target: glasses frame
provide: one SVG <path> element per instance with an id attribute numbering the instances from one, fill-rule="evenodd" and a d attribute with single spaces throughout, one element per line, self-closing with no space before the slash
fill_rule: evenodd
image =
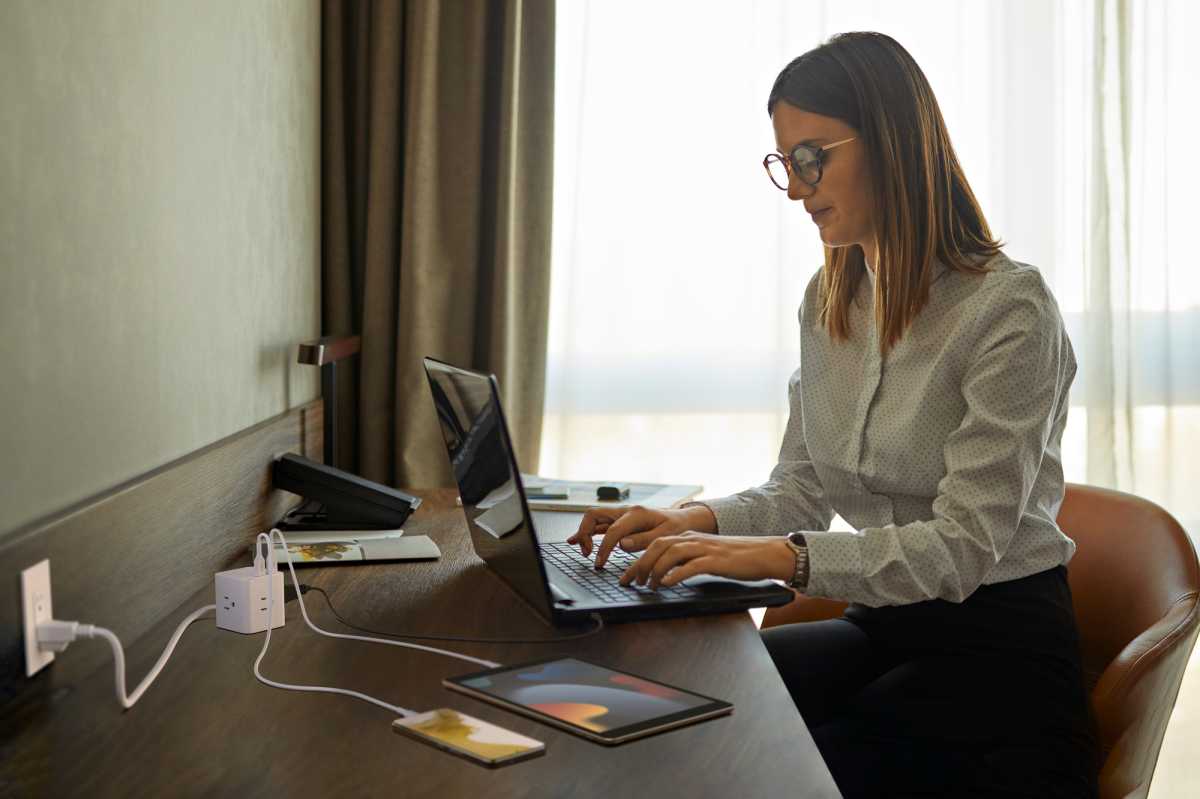
<path id="1" fill-rule="evenodd" d="M 765 156 L 762 163 L 773 185 L 784 191 L 788 191 L 788 185 L 780 186 L 771 172 L 771 161 L 777 161 L 783 164 L 789 178 L 789 184 L 792 175 L 796 175 L 802 182 L 811 187 L 817 187 L 823 176 L 824 154 L 830 150 L 847 143 L 855 141 L 858 137 L 851 137 L 820 147 L 803 144 L 796 144 L 786 156 L 776 152 L 770 153 Z M 796 159 L 796 153 L 801 150 L 808 151 L 817 165 L 817 178 L 811 182 L 804 179 Z"/>

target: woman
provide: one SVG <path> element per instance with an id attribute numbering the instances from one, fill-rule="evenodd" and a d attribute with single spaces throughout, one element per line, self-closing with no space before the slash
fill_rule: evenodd
<path id="1" fill-rule="evenodd" d="M 843 618 L 767 629 L 762 637 L 844 796 L 1093 796 L 1096 792 L 1095 751 L 1065 566 L 1075 548 L 1054 521 L 1064 495 L 1060 445 L 1076 363 L 1055 302 L 1036 268 L 1008 260 L 990 230 L 959 165 L 928 82 L 909 54 L 892 38 L 871 32 L 841 35 L 792 61 L 778 76 L 767 102 L 779 150 L 764 160 L 772 181 L 810 214 L 826 248 L 825 264 L 809 283 L 800 312 L 801 360 L 788 386 L 791 412 L 778 463 L 766 484 L 728 497 L 663 511 L 640 508 L 589 511 L 572 540 L 589 556 L 597 533 L 596 566 L 602 567 L 613 547 L 644 552 L 621 580 L 667 587 L 700 572 L 742 579 L 779 578 L 803 593 L 850 602 Z M 828 530 L 835 511 L 856 528 L 854 533 Z"/>

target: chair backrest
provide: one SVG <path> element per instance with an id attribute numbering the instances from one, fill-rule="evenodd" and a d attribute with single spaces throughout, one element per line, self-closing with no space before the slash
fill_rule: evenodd
<path id="1" fill-rule="evenodd" d="M 1161 507 L 1130 494 L 1069 483 L 1058 519 L 1059 527 L 1078 544 L 1068 572 L 1081 638 L 1082 658 L 1103 753 L 1100 787 L 1103 799 L 1146 797 L 1168 721 L 1200 626 L 1200 563 L 1190 539 L 1177 521 Z M 845 608 L 845 603 L 802 596 L 787 606 L 767 610 L 762 627 L 835 617 Z"/>

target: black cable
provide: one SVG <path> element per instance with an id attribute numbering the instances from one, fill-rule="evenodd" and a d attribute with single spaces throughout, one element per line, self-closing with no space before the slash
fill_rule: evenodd
<path id="1" fill-rule="evenodd" d="M 342 617 L 333 605 L 330 597 L 326 591 L 320 587 L 301 584 L 301 595 L 314 590 L 323 596 L 333 616 L 346 627 L 368 634 L 380 636 L 449 642 L 472 643 L 495 643 L 520 644 L 554 643 L 582 639 L 596 634 L 604 628 L 603 621 L 599 614 L 591 614 L 596 624 L 595 628 L 579 634 L 555 638 L 531 639 L 485 639 L 449 636 L 418 635 L 405 633 L 379 631 L 354 624 Z M 294 597 L 294 592 L 290 595 Z"/>

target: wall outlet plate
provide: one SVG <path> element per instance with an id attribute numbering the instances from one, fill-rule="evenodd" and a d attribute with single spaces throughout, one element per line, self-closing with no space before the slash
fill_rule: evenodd
<path id="1" fill-rule="evenodd" d="M 24 640 L 27 678 L 32 676 L 54 660 L 54 652 L 44 651 L 39 648 L 37 637 L 37 624 L 53 619 L 51 592 L 50 561 L 46 559 L 22 571 L 21 585 Z"/>

